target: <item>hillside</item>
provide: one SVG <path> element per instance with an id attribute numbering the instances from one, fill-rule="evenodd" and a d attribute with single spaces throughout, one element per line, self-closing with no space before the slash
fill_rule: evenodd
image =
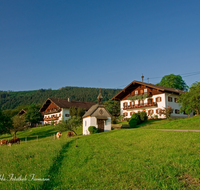
<path id="1" fill-rule="evenodd" d="M 199 157 L 200 149 L 200 142 L 199 133 L 193 132 L 157 131 L 153 131 L 145 128 L 145 126 L 135 129 L 114 130 L 108 132 L 85 136 L 80 136 L 78 142 L 78 147 L 75 147 L 75 138 L 66 138 L 66 131 L 59 140 L 55 139 L 51 135 L 57 131 L 51 126 L 36 128 L 19 133 L 19 137 L 23 140 L 28 136 L 28 142 L 22 141 L 20 145 L 13 145 L 12 147 L 0 146 L 0 154 L 3 155 L 1 159 L 1 172 L 7 181 L 0 181 L 0 186 L 4 189 L 198 189 L 200 186 L 200 162 Z M 18 178 L 21 174 L 23 179 L 27 175 L 27 181 L 10 181 L 9 174 L 12 174 Z M 35 181 L 30 178 L 33 173 L 35 178 L 46 179 L 50 181 Z M 10 137 L 8 134 L 0 137 L 5 139 Z M 194 117 L 194 119 L 200 122 L 200 117 Z M 37 133 L 39 136 L 38 142 L 36 138 Z M 80 135 L 81 127 L 78 131 Z"/>
<path id="2" fill-rule="evenodd" d="M 38 104 L 43 104 L 46 99 L 50 97 L 53 98 L 60 98 L 64 99 L 71 98 L 72 100 L 81 101 L 93 102 L 97 102 L 97 97 L 99 92 L 99 88 L 94 88 L 74 87 L 64 87 L 58 90 L 44 89 L 43 89 L 32 91 L 26 91 L 10 92 L 0 91 L 0 108 L 3 110 L 16 108 L 18 106 L 24 105 L 28 105 L 33 103 Z M 103 96 L 103 101 L 106 101 L 110 99 L 120 91 L 120 89 L 101 89 L 101 92 Z"/>

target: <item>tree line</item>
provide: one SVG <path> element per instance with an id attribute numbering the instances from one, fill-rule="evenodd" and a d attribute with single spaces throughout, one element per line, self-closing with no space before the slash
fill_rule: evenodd
<path id="1" fill-rule="evenodd" d="M 4 91 L 0 91 L 0 108 L 3 110 L 9 109 L 13 109 L 19 106 L 34 104 L 38 104 L 42 105 L 46 100 L 48 98 L 57 98 L 64 99 L 71 98 L 71 100 L 79 101 L 92 102 L 97 102 L 97 97 L 99 93 L 99 88 L 94 88 L 74 87 L 63 87 L 58 90 L 45 89 L 41 89 L 33 91 L 21 91 L 17 92 L 7 91 L 9 92 Z M 106 101 L 110 99 L 120 91 L 122 89 L 106 89 L 102 88 L 101 91 L 104 101 Z"/>

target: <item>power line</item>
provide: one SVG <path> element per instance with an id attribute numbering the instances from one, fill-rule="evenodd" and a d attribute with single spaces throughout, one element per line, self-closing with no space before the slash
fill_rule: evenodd
<path id="1" fill-rule="evenodd" d="M 185 78 L 188 77 L 200 74 L 200 71 L 195 71 L 197 72 L 191 72 L 189 73 L 177 74 L 180 75 Z M 150 77 L 143 79 L 146 80 L 147 80 L 149 84 L 149 79 L 156 79 L 161 78 L 164 76 L 161 77 L 154 77 L 150 78 Z M 118 88 L 123 87 L 128 85 L 126 84 L 127 85 L 122 85 L 115 88 Z"/>

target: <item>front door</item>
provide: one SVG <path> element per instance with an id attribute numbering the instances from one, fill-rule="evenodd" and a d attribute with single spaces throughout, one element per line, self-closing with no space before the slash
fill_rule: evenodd
<path id="1" fill-rule="evenodd" d="M 104 120 L 102 119 L 97 119 L 97 121 L 99 132 L 104 132 Z"/>

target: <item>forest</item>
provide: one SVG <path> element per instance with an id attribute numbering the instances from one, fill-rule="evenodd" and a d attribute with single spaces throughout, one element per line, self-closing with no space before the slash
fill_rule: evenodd
<path id="1" fill-rule="evenodd" d="M 17 92 L 11 91 L 0 91 L 0 106 L 1 110 L 12 109 L 13 109 L 19 106 L 34 104 L 41 105 L 45 102 L 47 98 L 59 98 L 64 99 L 71 98 L 71 100 L 80 101 L 93 102 L 97 102 L 97 97 L 99 93 L 99 88 L 74 87 L 66 86 L 68 87 L 63 87 L 57 90 L 47 89 L 41 89 L 33 91 L 15 91 Z M 106 101 L 110 99 L 120 91 L 122 89 L 108 89 L 102 88 L 101 91 L 103 97 L 103 101 Z"/>

